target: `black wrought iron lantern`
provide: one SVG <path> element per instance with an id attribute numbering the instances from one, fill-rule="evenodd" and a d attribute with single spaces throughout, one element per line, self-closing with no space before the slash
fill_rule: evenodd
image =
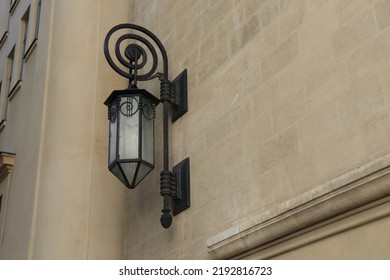
<path id="1" fill-rule="evenodd" d="M 163 165 L 160 174 L 160 193 L 163 198 L 163 207 L 160 222 L 164 228 L 170 227 L 172 220 L 171 213 L 175 215 L 190 207 L 190 173 L 189 158 L 185 159 L 173 167 L 171 172 L 169 161 L 169 112 L 170 110 L 173 123 L 188 111 L 187 89 L 187 70 L 182 71 L 172 82 L 168 78 L 168 57 L 165 49 L 160 40 L 150 31 L 140 26 L 126 23 L 113 27 L 106 36 L 104 43 L 104 54 L 109 64 L 118 74 L 129 79 L 129 85 L 127 89 L 121 90 L 114 90 L 104 103 L 108 108 L 109 130 L 109 146 L 108 167 L 111 172 L 130 189 L 135 188 L 141 181 L 154 167 L 154 130 L 155 108 L 161 102 L 163 106 Z M 160 79 L 160 99 L 143 89 L 138 89 L 137 85 L 138 81 L 148 81 L 156 78 Z M 111 49 L 109 46 L 112 36 L 116 31 L 131 30 L 139 33 L 135 34 L 126 32 L 118 38 Z M 162 73 L 157 71 L 158 62 L 159 58 L 162 60 Z M 111 56 L 110 50 L 115 49 L 115 56 Z M 145 66 L 150 66 L 150 71 L 145 70 Z M 160 57 L 158 55 L 156 49 L 160 51 Z M 147 63 L 149 57 L 152 63 Z"/>
<path id="2" fill-rule="evenodd" d="M 107 99 L 104 104 L 108 106 L 109 132 L 109 157 L 108 162 L 109 170 L 121 181 L 129 188 L 135 188 L 140 181 L 154 168 L 154 129 L 155 109 L 159 102 L 157 98 L 145 90 L 135 88 L 131 88 L 126 90 L 115 90 Z"/>

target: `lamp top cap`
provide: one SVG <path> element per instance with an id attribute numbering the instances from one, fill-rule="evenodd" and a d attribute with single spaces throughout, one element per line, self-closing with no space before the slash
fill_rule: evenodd
<path id="1" fill-rule="evenodd" d="M 149 99 L 156 105 L 158 105 L 160 101 L 158 98 L 144 89 L 132 88 L 128 88 L 130 89 L 118 90 L 114 90 L 106 100 L 105 99 L 104 105 L 109 106 L 110 106 L 113 100 L 120 96 L 131 96 L 138 95 L 143 96 Z"/>

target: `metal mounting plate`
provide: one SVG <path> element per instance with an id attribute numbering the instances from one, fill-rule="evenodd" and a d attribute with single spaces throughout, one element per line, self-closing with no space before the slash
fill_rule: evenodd
<path id="1" fill-rule="evenodd" d="M 174 122 L 178 119 L 188 111 L 188 98 L 187 77 L 187 69 L 186 69 L 180 73 L 172 82 L 173 86 L 174 86 L 175 98 L 175 103 L 173 106 L 172 118 L 172 122 Z"/>
<path id="2" fill-rule="evenodd" d="M 176 192 L 176 197 L 173 198 L 174 205 L 173 210 L 173 215 L 176 215 L 182 211 L 190 207 L 190 161 L 188 157 L 174 167 L 173 168 L 173 174 L 176 178 L 177 185 Z"/>

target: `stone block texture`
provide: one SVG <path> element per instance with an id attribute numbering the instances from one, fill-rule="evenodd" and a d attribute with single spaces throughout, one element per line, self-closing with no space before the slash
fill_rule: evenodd
<path id="1" fill-rule="evenodd" d="M 159 173 L 161 169 L 161 139 L 159 127 L 161 111 L 157 113 L 156 144 L 157 166 L 151 175 L 135 190 L 127 193 L 127 215 L 123 257 L 130 259 L 211 259 L 207 251 L 207 239 L 229 228 L 250 216 L 286 201 L 367 162 L 390 152 L 390 2 L 386 0 L 292 0 L 134 0 L 132 4 L 131 21 L 152 30 L 163 42 L 169 55 L 171 80 L 186 67 L 189 75 L 189 112 L 171 126 L 171 160 L 172 166 L 188 156 L 191 160 L 191 207 L 174 218 L 172 227 L 165 231 L 159 222 L 162 200 L 159 195 Z M 158 93 L 158 82 L 149 89 Z"/>

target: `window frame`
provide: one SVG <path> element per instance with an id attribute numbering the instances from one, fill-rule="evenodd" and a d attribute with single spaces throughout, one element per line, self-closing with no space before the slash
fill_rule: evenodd
<path id="1" fill-rule="evenodd" d="M 11 49 L 11 50 L 7 58 L 6 68 L 7 67 L 6 73 L 6 77 L 8 85 L 8 98 L 11 100 L 15 94 L 21 86 L 21 82 L 22 82 L 20 74 L 21 74 L 20 70 L 22 66 L 21 63 L 17 64 L 16 62 L 19 61 L 18 56 L 18 51 L 16 43 Z"/>
<path id="2" fill-rule="evenodd" d="M 22 17 L 21 22 L 22 32 L 21 32 L 22 37 L 23 55 L 24 56 L 27 44 L 29 28 L 30 9 L 30 4 Z"/>
<path id="3" fill-rule="evenodd" d="M 9 53 L 7 57 L 7 61 L 6 66 L 7 67 L 6 72 L 6 77 L 8 85 L 8 93 L 9 95 L 12 89 L 13 76 L 15 57 L 15 52 L 16 46 L 14 45 Z"/>
<path id="4" fill-rule="evenodd" d="M 18 3 L 19 3 L 19 0 L 10 0 L 10 7 L 9 14 L 13 14 L 13 12 L 14 12 L 16 8 Z"/>
<path id="5" fill-rule="evenodd" d="M 3 86 L 3 81 L 0 80 L 0 131 L 5 127 L 6 123 L 6 115 L 8 100 L 7 96 L 4 91 Z"/>
<path id="6" fill-rule="evenodd" d="M 10 1 L 9 4 L 9 9 L 7 9 L 7 2 L 5 1 L 3 1 L 0 5 L 4 5 L 2 7 L 0 15 L 0 19 L 2 19 L 2 21 L 0 21 L 0 31 L 2 31 L 0 35 L 0 49 L 4 44 L 4 43 L 8 37 L 9 32 L 10 16 L 10 11 L 9 13 L 10 5 Z"/>
<path id="7" fill-rule="evenodd" d="M 26 38 L 26 42 L 25 47 L 24 47 L 22 56 L 25 61 L 26 62 L 35 48 L 37 44 L 38 37 L 39 31 L 40 16 L 41 10 L 41 0 L 36 0 L 31 4 L 30 4 L 23 16 L 22 20 L 27 27 L 26 34 L 25 33 Z M 27 13 L 28 13 L 28 17 L 27 22 L 25 19 Z"/>

